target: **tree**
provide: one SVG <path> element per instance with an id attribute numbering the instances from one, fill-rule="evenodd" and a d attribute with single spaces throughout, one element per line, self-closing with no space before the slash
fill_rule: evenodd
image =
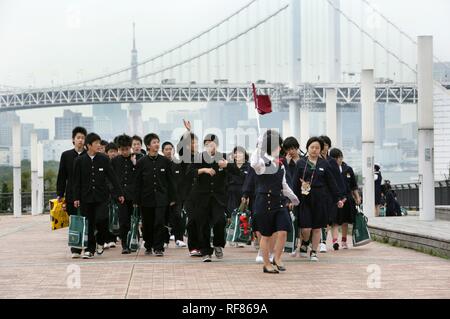
<path id="1" fill-rule="evenodd" d="M 3 181 L 0 195 L 0 211 L 4 212 L 8 210 L 9 206 L 10 199 L 8 198 L 11 198 L 6 195 L 9 193 L 9 189 L 8 186 L 6 182 L 4 182 Z"/>

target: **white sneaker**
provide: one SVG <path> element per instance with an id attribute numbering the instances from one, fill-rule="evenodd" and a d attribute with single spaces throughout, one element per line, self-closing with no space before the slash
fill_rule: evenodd
<path id="1" fill-rule="evenodd" d="M 262 256 L 261 255 L 257 255 L 256 260 L 255 260 L 257 264 L 263 264 L 264 262 L 264 260 Z"/>
<path id="2" fill-rule="evenodd" d="M 98 255 L 102 255 L 104 251 L 103 245 L 101 245 L 97 244 L 97 248 L 96 251 Z"/>
<path id="3" fill-rule="evenodd" d="M 94 258 L 94 255 L 90 252 L 85 252 L 83 256 L 83 259 L 90 259 Z"/>
<path id="4" fill-rule="evenodd" d="M 297 250 L 294 250 L 294 251 L 290 253 L 290 256 L 294 258 L 297 257 L 297 252 L 298 254 Z"/>
<path id="5" fill-rule="evenodd" d="M 312 252 L 310 255 L 310 261 L 314 262 L 318 262 L 319 260 L 317 256 L 317 254 Z"/>
<path id="6" fill-rule="evenodd" d="M 348 246 L 346 242 L 342 242 L 341 245 L 342 249 L 348 249 Z"/>
<path id="7" fill-rule="evenodd" d="M 81 258 L 81 254 L 79 253 L 72 253 L 71 258 L 73 259 L 77 259 Z"/>
<path id="8" fill-rule="evenodd" d="M 320 243 L 320 253 L 326 253 L 327 251 L 327 247 L 325 243 Z"/>
<path id="9" fill-rule="evenodd" d="M 187 247 L 186 243 L 182 242 L 184 241 L 177 240 L 176 243 L 176 247 L 179 248 L 183 248 Z"/>
<path id="10" fill-rule="evenodd" d="M 173 235 L 170 236 L 170 241 L 175 241 L 175 236 Z"/>
<path id="11" fill-rule="evenodd" d="M 111 242 L 108 244 L 110 248 L 116 248 L 116 243 L 115 242 Z"/>
<path id="12" fill-rule="evenodd" d="M 110 247 L 109 243 L 105 243 L 103 247 L 103 249 L 109 249 Z"/>

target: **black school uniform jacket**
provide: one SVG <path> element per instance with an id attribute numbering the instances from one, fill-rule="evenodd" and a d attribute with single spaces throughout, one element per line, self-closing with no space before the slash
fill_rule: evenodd
<path id="1" fill-rule="evenodd" d="M 312 188 L 311 192 L 317 191 L 314 189 L 321 189 L 327 191 L 332 196 L 333 202 L 337 202 L 342 199 L 345 198 L 345 194 L 337 187 L 336 181 L 333 175 L 328 161 L 319 157 L 314 170 L 307 163 L 307 158 L 302 158 L 297 162 L 297 166 L 293 181 L 294 188 L 293 190 L 298 198 L 302 198 L 301 186 L 302 184 L 300 180 L 304 178 L 305 181 L 310 182 L 314 171 L 314 176 L 311 186 Z M 307 170 L 304 169 L 307 164 Z"/>
<path id="2" fill-rule="evenodd" d="M 191 199 L 198 205 L 207 205 L 211 197 L 214 198 L 221 206 L 226 207 L 226 193 L 227 173 L 232 171 L 236 174 L 240 173 L 238 167 L 233 163 L 228 163 L 227 168 L 219 168 L 218 162 L 223 159 L 226 159 L 226 155 L 218 152 L 212 158 L 207 152 L 203 152 L 196 157 L 195 162 L 191 164 L 189 173 L 195 180 L 191 195 Z M 198 174 L 198 170 L 203 168 L 211 168 L 216 171 L 216 175 L 212 176 L 208 174 Z"/>
<path id="3" fill-rule="evenodd" d="M 111 166 L 110 159 L 105 155 L 98 152 L 92 160 L 87 153 L 76 159 L 74 166 L 74 188 L 73 186 L 74 201 L 80 200 L 83 203 L 90 203 L 105 202 L 109 201 L 110 189 L 108 186 L 109 182 L 112 186 L 111 194 L 116 198 L 124 195 Z"/>
<path id="4" fill-rule="evenodd" d="M 176 202 L 174 178 L 172 172 L 172 162 L 163 156 L 159 155 L 152 157 L 147 155 L 138 161 L 136 167 L 136 175 L 134 204 L 144 207 L 164 207 L 169 206 L 170 202 Z"/>
<path id="5" fill-rule="evenodd" d="M 196 181 L 196 177 L 192 174 L 191 170 L 191 166 L 195 161 L 196 158 L 200 158 L 199 153 L 190 155 L 190 160 L 185 162 L 184 159 L 175 159 L 174 162 L 175 165 L 174 168 L 176 176 L 175 178 L 177 185 L 177 200 L 182 202 L 186 201 L 191 200 L 191 193 L 194 185 Z"/>
<path id="6" fill-rule="evenodd" d="M 133 201 L 135 192 L 135 187 L 136 167 L 131 160 L 131 156 L 129 157 L 117 156 L 111 162 L 113 170 L 124 193 L 126 201 L 127 200 Z"/>
<path id="7" fill-rule="evenodd" d="M 74 150 L 76 149 L 72 149 L 62 153 L 60 161 L 58 174 L 57 179 L 57 196 L 61 197 L 61 198 L 65 197 L 66 202 L 73 202 L 73 181 L 74 163 L 77 158 L 85 154 L 87 152 L 84 150 L 79 154 Z"/>

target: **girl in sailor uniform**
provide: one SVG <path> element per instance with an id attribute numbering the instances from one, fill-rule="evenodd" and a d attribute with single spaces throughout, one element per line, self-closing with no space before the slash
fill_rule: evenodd
<path id="1" fill-rule="evenodd" d="M 256 196 L 254 208 L 257 221 L 258 229 L 261 234 L 261 239 L 260 246 L 264 262 L 263 272 L 266 273 L 275 274 L 286 270 L 281 260 L 288 232 L 291 227 L 290 215 L 286 206 L 285 196 L 290 200 L 289 206 L 299 205 L 298 199 L 286 182 L 286 171 L 284 167 L 280 162 L 278 157 L 280 153 L 282 142 L 281 136 L 275 131 L 267 131 L 263 136 L 259 138 L 257 150 L 252 155 L 250 162 L 256 173 L 255 183 L 256 187 Z M 276 233 L 276 244 L 274 250 L 275 254 L 272 267 L 269 258 L 269 253 L 271 237 Z"/>
<path id="2" fill-rule="evenodd" d="M 310 261 L 318 261 L 317 252 L 321 237 L 321 229 L 327 226 L 329 219 L 328 213 L 329 207 L 327 198 L 330 191 L 333 196 L 333 201 L 339 208 L 343 207 L 345 201 L 337 186 L 327 161 L 320 157 L 320 153 L 323 148 L 323 140 L 317 137 L 309 138 L 307 145 L 307 157 L 300 159 L 297 164 L 297 169 L 294 178 L 294 192 L 300 200 L 299 217 L 299 224 L 302 234 L 302 242 L 300 250 L 301 256 L 306 257 L 309 244 L 309 239 L 312 231 L 312 249 L 310 253 Z"/>

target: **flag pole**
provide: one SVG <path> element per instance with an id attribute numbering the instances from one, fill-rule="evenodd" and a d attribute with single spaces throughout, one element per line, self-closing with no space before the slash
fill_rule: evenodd
<path id="1" fill-rule="evenodd" d="M 255 106 L 256 120 L 257 118 L 258 135 L 262 134 L 261 133 L 260 118 L 260 115 L 258 111 L 258 105 L 257 96 L 256 87 L 254 83 L 252 83 L 253 93 L 254 100 Z"/>

